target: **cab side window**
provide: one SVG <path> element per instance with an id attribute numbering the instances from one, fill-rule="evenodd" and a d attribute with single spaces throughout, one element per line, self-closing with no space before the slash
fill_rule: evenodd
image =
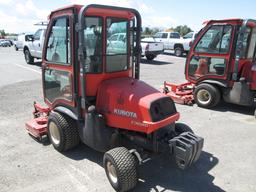
<path id="1" fill-rule="evenodd" d="M 69 37 L 70 39 L 69 30 L 69 20 L 67 17 L 63 17 L 55 20 L 52 25 L 48 41 L 47 42 L 46 56 L 46 60 L 51 62 L 64 64 L 69 65 L 70 63 L 70 42 Z"/>
<path id="2" fill-rule="evenodd" d="M 85 71 L 88 73 L 101 73 L 102 71 L 102 39 L 103 39 L 102 35 L 102 30 L 103 22 L 102 18 L 98 17 L 87 17 L 86 16 L 85 21 L 84 37 L 86 52 Z M 116 38 L 118 37 L 114 37 L 112 38 Z"/>
<path id="3" fill-rule="evenodd" d="M 126 19 L 118 18 L 107 18 L 107 40 L 106 45 L 107 43 L 106 52 L 106 72 L 117 72 L 127 70 L 129 65 L 128 56 L 128 46 L 127 42 L 129 42 L 128 39 L 128 22 Z"/>
<path id="4" fill-rule="evenodd" d="M 195 51 L 195 52 L 204 53 L 209 53 L 224 54 L 228 53 L 230 45 L 230 41 L 232 29 L 232 26 L 228 25 L 226 26 L 217 25 L 210 27 L 208 30 L 202 37 L 196 46 Z"/>

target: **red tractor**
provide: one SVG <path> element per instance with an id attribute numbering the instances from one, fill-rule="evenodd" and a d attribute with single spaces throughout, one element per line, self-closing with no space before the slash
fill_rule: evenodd
<path id="1" fill-rule="evenodd" d="M 175 123 L 179 118 L 174 102 L 168 97 L 139 79 L 141 21 L 141 16 L 136 10 L 132 9 L 108 6 L 96 5 L 82 6 L 78 4 L 53 11 L 49 17 L 49 24 L 46 32 L 42 62 L 42 75 L 44 100 L 48 107 L 43 107 L 35 103 L 34 119 L 26 123 L 26 128 L 29 134 L 39 139 L 47 134 L 55 150 L 63 152 L 78 145 L 80 141 L 97 151 L 104 152 L 103 164 L 108 178 L 114 189 L 118 191 L 127 191 L 135 187 L 138 179 L 137 165 L 146 162 L 154 155 L 168 153 L 172 155 L 180 168 L 184 169 L 197 161 L 201 153 L 203 145 L 203 139 L 195 135 L 189 127 L 181 123 Z M 115 34 L 124 35 L 118 40 L 113 38 Z"/>
<path id="2" fill-rule="evenodd" d="M 195 101 L 198 106 L 208 108 L 214 107 L 222 99 L 227 102 L 247 106 L 255 106 L 256 100 L 256 20 L 229 19 L 227 20 L 213 20 L 206 22 L 206 26 L 199 32 L 197 37 L 192 44 L 191 48 L 186 61 L 185 74 L 188 83 L 180 85 L 176 85 L 165 82 L 164 85 L 164 92 L 178 103 L 187 104 L 191 104 Z"/>

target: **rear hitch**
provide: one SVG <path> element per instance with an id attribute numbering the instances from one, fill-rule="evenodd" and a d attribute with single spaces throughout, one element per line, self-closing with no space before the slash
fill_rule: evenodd
<path id="1" fill-rule="evenodd" d="M 204 140 L 204 139 L 190 132 L 185 132 L 169 140 L 169 145 L 171 154 L 173 154 L 177 164 L 179 168 L 184 169 L 185 169 L 191 165 L 191 164 L 196 162 L 199 158 L 202 151 Z"/>

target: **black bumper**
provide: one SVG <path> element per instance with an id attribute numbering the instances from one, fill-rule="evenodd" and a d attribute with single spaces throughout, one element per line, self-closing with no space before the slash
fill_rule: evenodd
<path id="1" fill-rule="evenodd" d="M 185 132 L 174 138 L 170 140 L 169 141 L 169 145 L 171 154 L 175 156 L 174 157 L 179 168 L 184 169 L 190 166 L 190 165 L 198 160 L 202 151 L 204 140 L 204 139 L 192 133 L 188 132 Z"/>
<path id="2" fill-rule="evenodd" d="M 155 55 L 156 56 L 163 53 L 165 51 L 163 50 L 159 51 L 145 51 L 145 55 Z"/>

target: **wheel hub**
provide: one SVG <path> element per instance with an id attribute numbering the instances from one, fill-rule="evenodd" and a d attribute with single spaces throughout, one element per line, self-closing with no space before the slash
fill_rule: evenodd
<path id="1" fill-rule="evenodd" d="M 176 55 L 179 56 L 183 53 L 182 52 L 180 49 L 176 49 L 178 50 L 175 50 Z"/>
<path id="2" fill-rule="evenodd" d="M 113 164 L 109 161 L 107 163 L 107 172 L 111 181 L 114 183 L 117 183 L 117 177 L 116 170 Z"/>
<path id="3" fill-rule="evenodd" d="M 59 145 L 60 141 L 60 134 L 59 129 L 58 129 L 56 124 L 54 122 L 50 122 L 49 126 L 49 130 L 51 139 L 54 144 Z"/>
<path id="4" fill-rule="evenodd" d="M 202 89 L 198 91 L 197 96 L 198 99 L 200 103 L 204 104 L 208 104 L 211 100 L 211 96 L 212 97 L 208 90 L 204 89 Z"/>

